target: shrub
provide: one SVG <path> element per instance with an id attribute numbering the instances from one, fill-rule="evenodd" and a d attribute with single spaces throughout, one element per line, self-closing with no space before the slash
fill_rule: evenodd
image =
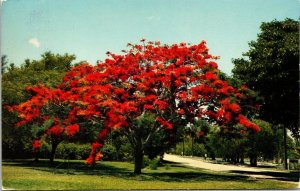
<path id="1" fill-rule="evenodd" d="M 113 145 L 109 144 L 105 144 L 102 148 L 101 151 L 103 155 L 102 160 L 107 161 L 112 161 L 117 160 L 118 156 L 116 149 Z"/>
<path id="2" fill-rule="evenodd" d="M 151 160 L 148 156 L 144 156 L 143 161 L 143 168 L 148 167 L 148 165 L 150 169 L 155 170 L 157 169 L 160 163 L 160 159 L 161 158 L 157 157 Z"/>
<path id="3" fill-rule="evenodd" d="M 147 165 L 148 167 L 151 161 L 148 156 L 144 156 L 143 159 L 143 168 L 147 167 Z"/>
<path id="4" fill-rule="evenodd" d="M 42 158 L 49 158 L 50 156 L 51 149 L 51 145 L 47 144 L 49 143 L 45 143 L 41 145 L 39 152 L 39 157 Z"/>
<path id="5" fill-rule="evenodd" d="M 126 161 L 132 161 L 133 159 L 133 151 L 131 146 L 130 143 L 125 143 L 127 144 L 123 144 L 120 148 L 118 153 L 119 157 L 118 156 L 119 160 Z"/>
<path id="6" fill-rule="evenodd" d="M 91 146 L 89 145 L 91 144 L 79 144 L 81 145 L 77 145 L 77 155 L 76 153 L 77 159 L 81 159 L 83 160 L 87 159 L 90 153 Z"/>
<path id="7" fill-rule="evenodd" d="M 72 160 L 77 159 L 85 159 L 89 156 L 90 150 L 90 145 L 88 144 L 84 144 L 66 143 L 62 143 L 58 145 L 56 152 L 56 158 L 64 159 L 68 159 Z"/>
<path id="8" fill-rule="evenodd" d="M 150 169 L 154 170 L 158 170 L 157 169 L 159 165 L 160 159 L 158 158 L 154 158 L 156 159 L 151 160 L 149 165 Z"/>
<path id="9" fill-rule="evenodd" d="M 170 164 L 166 164 L 165 167 L 166 170 L 170 170 L 171 166 Z"/>

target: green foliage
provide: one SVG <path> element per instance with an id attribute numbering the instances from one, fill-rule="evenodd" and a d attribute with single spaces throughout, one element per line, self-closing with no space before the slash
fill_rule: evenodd
<path id="1" fill-rule="evenodd" d="M 39 152 L 40 158 L 49 158 L 51 150 L 51 145 L 45 142 L 42 144 L 41 144 Z"/>
<path id="2" fill-rule="evenodd" d="M 289 128 L 293 133 L 293 137 L 300 138 L 299 125 L 299 82 L 298 84 L 299 76 L 299 22 L 291 19 L 287 19 L 283 21 L 279 21 L 275 20 L 270 22 L 262 23 L 261 28 L 261 33 L 258 34 L 257 40 L 249 43 L 250 50 L 243 54 L 246 58 L 233 59 L 234 67 L 233 71 L 234 77 L 242 80 L 251 88 L 260 93 L 260 95 L 264 97 L 264 103 L 261 109 L 262 118 L 267 121 L 277 124 L 282 124 Z"/>
<path id="3" fill-rule="evenodd" d="M 144 154 L 148 156 L 151 160 L 158 156 L 163 154 L 165 150 L 169 147 L 168 137 L 168 133 L 167 135 L 164 129 L 158 132 L 155 132 L 156 120 L 155 122 L 156 117 L 157 116 L 152 113 L 148 113 L 146 112 L 138 118 L 135 122 L 137 126 L 139 135 L 137 135 L 141 137 L 145 144 L 143 146 L 144 150 Z"/>
<path id="4" fill-rule="evenodd" d="M 207 153 L 207 151 L 203 143 L 199 143 L 195 141 L 193 142 L 193 138 L 189 136 L 187 136 L 186 138 L 185 136 L 184 143 L 179 141 L 176 145 L 175 154 L 181 155 L 184 151 L 184 155 L 191 156 L 204 156 L 205 153 Z"/>
<path id="5" fill-rule="evenodd" d="M 150 129 L 154 127 L 155 123 L 156 116 L 152 113 L 149 113 L 147 112 L 145 113 L 139 117 L 138 117 L 136 121 L 136 125 L 140 127 L 144 127 L 143 130 L 144 128 L 148 129 L 146 128 Z"/>
<path id="6" fill-rule="evenodd" d="M 248 148 L 248 144 L 247 143 L 248 139 L 245 134 L 222 134 L 220 127 L 216 126 L 213 126 L 211 131 L 209 132 L 208 137 L 208 141 L 205 143 L 210 152 L 211 150 L 215 156 L 220 157 L 229 162 L 235 163 L 242 162 L 239 160 L 243 160 L 245 154 Z"/>
<path id="7" fill-rule="evenodd" d="M 90 148 L 91 150 L 90 146 L 91 148 L 90 144 L 78 144 L 77 147 L 76 152 L 77 150 L 77 155 L 76 153 L 77 159 L 79 159 L 83 160 L 87 159 L 90 153 Z"/>
<path id="8" fill-rule="evenodd" d="M 42 136 L 46 129 L 50 127 L 52 125 L 53 121 L 54 120 L 50 119 L 46 121 L 45 121 L 43 125 L 41 126 L 35 125 L 31 125 L 31 126 L 30 130 L 33 138 L 40 137 Z"/>
<path id="9" fill-rule="evenodd" d="M 251 134 L 249 141 L 252 142 L 253 142 L 254 149 L 258 154 L 258 155 L 262 156 L 265 160 L 268 159 L 270 160 L 273 159 L 275 152 L 274 154 L 275 146 L 274 139 L 274 135 L 271 124 L 267 122 L 260 120 L 253 120 L 253 122 L 260 126 L 261 131 L 257 133 L 252 136 Z"/>
<path id="10" fill-rule="evenodd" d="M 295 143 L 290 151 L 289 150 L 288 156 L 292 159 L 300 159 L 300 146 L 297 146 Z"/>
<path id="11" fill-rule="evenodd" d="M 27 94 L 25 90 L 26 86 L 35 85 L 39 83 L 42 83 L 49 87 L 53 87 L 60 83 L 65 73 L 70 67 L 73 60 L 75 60 L 75 56 L 66 54 L 62 55 L 57 54 L 55 55 L 50 52 L 47 52 L 42 55 L 42 59 L 38 60 L 31 60 L 27 59 L 19 68 L 14 66 L 9 68 L 8 71 L 4 72 L 2 78 L 2 85 L 3 91 L 3 103 L 10 105 L 21 103 L 21 102 L 26 100 L 30 95 Z"/>
<path id="12" fill-rule="evenodd" d="M 100 123 L 94 124 L 91 122 L 87 122 L 83 120 L 81 121 L 80 127 L 81 131 L 80 131 L 75 135 L 73 139 L 77 139 L 75 140 L 84 143 L 88 143 L 92 142 L 97 139 L 99 132 L 102 128 L 102 124 Z"/>
<path id="13" fill-rule="evenodd" d="M 2 105 L 16 105 L 27 99 L 31 96 L 25 89 L 26 87 L 42 83 L 50 87 L 53 87 L 60 83 L 65 73 L 69 68 L 76 56 L 65 54 L 66 55 L 53 54 L 50 52 L 45 52 L 40 60 L 25 60 L 23 64 L 19 67 L 17 67 L 13 64 L 9 65 L 7 57 L 2 57 L 1 64 L 5 66 L 5 70 L 2 70 Z M 12 128 L 19 119 L 15 113 L 8 112 L 4 107 L 2 113 L 2 133 L 3 156 L 4 158 L 11 157 L 21 158 L 30 156 L 32 151 L 32 136 L 40 134 L 43 127 L 33 127 L 31 131 L 29 126 L 25 127 Z"/>
<path id="14" fill-rule="evenodd" d="M 121 146 L 118 153 L 119 155 L 119 160 L 126 161 L 132 161 L 133 159 L 133 150 L 131 144 L 128 142 L 123 145 L 121 145 Z"/>
<path id="15" fill-rule="evenodd" d="M 299 172 L 300 168 L 300 163 L 299 165 L 298 160 L 290 160 L 289 167 L 290 170 L 295 170 Z"/>
<path id="16" fill-rule="evenodd" d="M 160 163 L 160 159 L 161 158 L 157 157 L 153 159 L 151 159 L 147 156 L 144 156 L 143 159 L 143 168 L 148 167 L 152 170 L 157 170 L 158 166 L 159 168 Z"/>
<path id="17" fill-rule="evenodd" d="M 165 170 L 170 170 L 171 169 L 171 165 L 169 164 L 165 164 Z"/>
<path id="18" fill-rule="evenodd" d="M 147 167 L 147 165 L 148 167 L 151 161 L 151 158 L 150 160 L 148 156 L 143 156 L 143 168 Z"/>
<path id="19" fill-rule="evenodd" d="M 4 73 L 6 69 L 8 64 L 8 60 L 6 55 L 2 55 L 1 58 L 1 74 L 3 74 Z"/>
<path id="20" fill-rule="evenodd" d="M 107 161 L 114 161 L 118 159 L 117 151 L 115 147 L 113 145 L 109 144 L 104 144 L 104 145 L 101 149 L 101 151 L 103 155 L 102 160 Z"/>
<path id="21" fill-rule="evenodd" d="M 117 131 L 112 131 L 110 135 L 107 137 L 109 137 L 106 144 L 114 145 L 113 146 L 116 151 L 116 160 L 125 161 L 132 161 L 133 159 L 133 152 L 132 147 L 127 137 L 123 135 L 118 131 L 116 130 Z"/>
<path id="22" fill-rule="evenodd" d="M 160 160 L 159 158 L 154 158 L 156 159 L 152 159 L 150 162 L 149 167 L 151 170 L 157 170 L 158 166 L 159 166 Z"/>
<path id="23" fill-rule="evenodd" d="M 220 127 L 216 126 L 212 126 L 208 135 L 206 145 L 208 150 L 213 151 L 217 157 L 221 157 L 225 160 L 229 162 L 238 163 L 243 162 L 244 157 L 255 157 L 253 158 L 261 157 L 265 160 L 272 160 L 276 153 L 278 152 L 277 147 L 277 142 L 280 147 L 282 151 L 283 139 L 283 135 L 281 131 L 274 132 L 271 124 L 262 120 L 256 120 L 258 119 L 252 121 L 259 125 L 261 129 L 258 133 L 249 132 L 241 133 L 223 133 Z M 283 156 L 281 151 L 280 158 Z"/>
<path id="24" fill-rule="evenodd" d="M 90 145 L 88 144 L 84 144 L 66 143 L 60 143 L 57 148 L 56 153 L 56 158 L 64 159 L 68 159 L 72 160 L 77 159 L 86 160 L 84 159 L 88 158 L 90 151 Z M 50 147 L 51 146 L 47 147 L 50 148 Z"/>

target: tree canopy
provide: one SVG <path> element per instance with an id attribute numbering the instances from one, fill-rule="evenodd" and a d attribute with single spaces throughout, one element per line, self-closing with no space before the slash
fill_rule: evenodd
<path id="1" fill-rule="evenodd" d="M 46 51 L 39 60 L 32 60 L 26 59 L 19 67 L 12 64 L 9 65 L 9 61 L 6 56 L 2 56 L 1 62 L 2 66 L 2 104 L 5 106 L 19 104 L 32 97 L 31 91 L 27 91 L 26 87 L 39 84 L 43 84 L 48 87 L 54 87 L 62 81 L 62 78 L 71 66 L 73 61 L 75 60 L 75 55 L 63 54 L 65 55 L 55 54 Z M 31 137 L 33 136 L 28 128 L 12 128 L 14 125 L 20 118 L 12 113 L 7 111 L 7 107 L 3 107 L 2 120 L 2 136 L 3 140 L 2 143 L 5 157 L 12 156 L 17 153 L 29 153 L 23 150 L 31 150 Z"/>
<path id="2" fill-rule="evenodd" d="M 299 76 L 299 22 L 291 19 L 287 19 L 283 21 L 279 21 L 275 20 L 270 22 L 265 22 L 260 26 L 261 30 L 256 41 L 251 41 L 249 44 L 249 51 L 243 54 L 243 58 L 233 59 L 234 69 L 232 70 L 234 77 L 243 80 L 249 87 L 258 92 L 265 99 L 261 109 L 261 116 L 263 119 L 272 123 L 286 125 L 293 133 L 294 137 L 299 138 L 299 82 L 298 84 Z"/>

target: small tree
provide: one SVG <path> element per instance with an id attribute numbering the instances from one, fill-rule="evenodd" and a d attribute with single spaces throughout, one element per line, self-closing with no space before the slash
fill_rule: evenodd
<path id="1" fill-rule="evenodd" d="M 32 96 L 31 99 L 18 105 L 11 107 L 6 107 L 12 111 L 16 111 L 22 120 L 17 123 L 16 126 L 21 126 L 26 124 L 31 126 L 32 134 L 34 138 L 33 145 L 35 153 L 37 154 L 41 145 L 40 140 L 44 140 L 48 139 L 52 145 L 50 156 L 50 163 L 52 165 L 56 149 L 59 143 L 65 139 L 68 139 L 74 136 L 79 130 L 78 124 L 75 124 L 72 118 L 69 118 L 68 113 L 68 107 L 64 105 L 64 100 L 62 92 L 58 89 L 51 89 L 41 86 L 37 86 L 35 87 L 28 87 L 27 90 L 31 92 Z"/>
<path id="2" fill-rule="evenodd" d="M 6 67 L 2 68 L 2 103 L 4 106 L 11 105 L 16 105 L 26 101 L 33 96 L 31 91 L 27 91 L 26 87 L 35 85 L 38 83 L 42 83 L 48 87 L 56 87 L 61 82 L 63 77 L 68 69 L 76 57 L 73 55 L 66 54 L 62 55 L 48 52 L 43 54 L 42 53 L 42 58 L 38 60 L 31 60 L 27 59 L 19 66 L 9 67 L 7 61 L 6 57 L 2 57 L 1 63 Z M 31 132 L 32 128 L 31 125 L 23 125 L 22 127 L 12 128 L 20 119 L 17 115 L 8 111 L 7 107 L 3 107 L 2 114 L 2 143 L 3 157 L 29 157 L 32 153 L 32 141 L 37 137 Z M 45 67 L 45 62 L 47 62 L 50 67 Z"/>

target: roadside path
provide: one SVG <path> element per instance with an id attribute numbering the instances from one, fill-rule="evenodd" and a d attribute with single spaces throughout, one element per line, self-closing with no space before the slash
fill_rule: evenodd
<path id="1" fill-rule="evenodd" d="M 188 166 L 196 168 L 200 168 L 209 170 L 222 172 L 226 172 L 245 175 L 256 178 L 273 179 L 299 184 L 298 188 L 299 187 L 300 187 L 299 179 L 296 177 L 287 177 L 288 174 L 287 171 L 284 171 L 267 168 L 255 167 L 251 167 L 232 165 L 215 164 L 213 163 L 207 162 L 198 158 L 184 157 L 176 155 L 166 154 L 165 152 L 163 160 L 164 159 L 166 161 L 178 163 Z"/>

